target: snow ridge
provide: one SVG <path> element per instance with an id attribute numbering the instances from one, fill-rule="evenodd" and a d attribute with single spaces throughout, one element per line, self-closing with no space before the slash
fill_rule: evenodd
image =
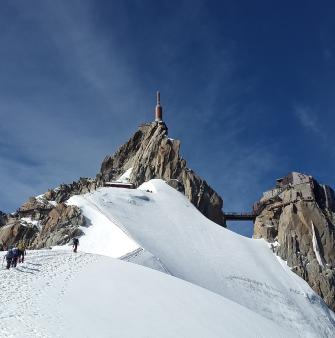
<path id="1" fill-rule="evenodd" d="M 94 205 L 110 220 L 119 227 L 141 247 L 158 259 L 167 271 L 174 276 L 200 286 L 232 301 L 264 317 L 302 337 L 314 337 L 325 331 L 324 337 L 330 336 L 334 329 L 334 315 L 307 284 L 286 266 L 280 264 L 264 240 L 256 240 L 245 238 L 219 226 L 206 218 L 182 195 L 161 180 L 151 180 L 135 190 L 112 188 L 102 188 L 84 197 Z M 310 301 L 318 298 L 318 302 Z"/>
<path id="2" fill-rule="evenodd" d="M 232 337 L 334 337 L 335 327 L 335 315 L 304 281 L 291 271 L 287 265 L 277 259 L 265 241 L 248 239 L 221 227 L 205 218 L 190 202 L 187 198 L 161 180 L 150 180 L 137 189 L 101 188 L 88 194 L 73 196 L 66 203 L 70 205 L 77 205 L 87 219 L 87 227 L 81 227 L 85 235 L 80 238 L 79 253 L 70 253 L 71 245 L 56 247 L 52 250 L 30 251 L 24 263 L 13 269 L 0 271 L 0 298 L 4 305 L 0 307 L 0 337 L 140 337 L 154 338 L 181 337 L 209 338 Z M 315 233 L 315 249 L 318 253 Z"/>

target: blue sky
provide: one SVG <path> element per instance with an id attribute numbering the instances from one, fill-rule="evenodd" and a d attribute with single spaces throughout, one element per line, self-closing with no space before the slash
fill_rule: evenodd
<path id="1" fill-rule="evenodd" d="M 293 170 L 311 174 L 324 183 L 335 186 L 334 115 L 335 59 L 335 4 L 330 1 L 280 1 L 132 1 L 45 0 L 27 1 L 1 1 L 0 20 L 0 193 L 0 210 L 13 211 L 30 196 L 42 193 L 51 187 L 77 179 L 81 176 L 95 176 L 105 155 L 114 152 L 136 129 L 141 122 L 152 120 L 156 89 L 161 91 L 165 118 L 171 137 L 182 139 L 182 152 L 189 165 L 211 184 L 224 198 L 225 209 L 230 211 L 247 210 L 275 180 Z"/>

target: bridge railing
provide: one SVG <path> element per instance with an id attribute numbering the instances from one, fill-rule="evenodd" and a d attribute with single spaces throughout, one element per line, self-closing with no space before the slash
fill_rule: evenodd
<path id="1" fill-rule="evenodd" d="M 256 216 L 256 214 L 252 212 L 224 212 L 224 215 L 231 216 Z"/>

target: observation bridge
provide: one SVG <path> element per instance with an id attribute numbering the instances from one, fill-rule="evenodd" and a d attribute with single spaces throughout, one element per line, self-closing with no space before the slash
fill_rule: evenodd
<path id="1" fill-rule="evenodd" d="M 223 215 L 224 219 L 224 223 L 226 223 L 226 221 L 252 221 L 254 222 L 256 218 L 264 209 L 266 205 L 265 204 L 260 202 L 255 202 L 252 207 L 252 211 L 248 212 L 224 212 Z"/>
<path id="2" fill-rule="evenodd" d="M 225 211 L 224 216 L 225 221 L 254 221 L 257 216 L 257 214 L 253 212 L 226 212 Z"/>
<path id="3" fill-rule="evenodd" d="M 259 215 L 254 212 L 224 212 L 223 215 L 224 219 L 224 223 L 223 226 L 226 227 L 227 227 L 226 221 L 252 221 L 254 222 L 256 218 Z"/>

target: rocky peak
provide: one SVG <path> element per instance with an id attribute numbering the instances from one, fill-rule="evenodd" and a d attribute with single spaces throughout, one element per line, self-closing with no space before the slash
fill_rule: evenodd
<path id="1" fill-rule="evenodd" d="M 162 122 L 155 122 L 142 125 L 136 133 L 123 145 L 119 149 L 114 155 L 107 156 L 102 163 L 100 172 L 97 176 L 97 185 L 104 185 L 106 182 L 119 180 L 121 175 L 129 169 L 131 172 L 128 178 L 129 182 L 133 183 L 136 187 L 150 179 L 159 178 L 164 180 L 173 187 L 184 193 L 187 198 L 207 217 L 220 225 L 224 224 L 222 209 L 223 202 L 220 196 L 203 180 L 199 176 L 186 166 L 186 162 L 180 155 L 180 141 L 169 138 L 167 134 L 168 131 L 166 125 Z"/>
<path id="2" fill-rule="evenodd" d="M 160 120 L 155 122 L 141 125 L 137 132 L 113 155 L 107 156 L 102 163 L 100 172 L 95 179 L 83 178 L 69 184 L 62 184 L 55 189 L 51 189 L 41 196 L 29 198 L 15 213 L 8 215 L 0 213 L 0 245 L 4 248 L 16 243 L 21 239 L 25 240 L 30 249 L 64 244 L 68 242 L 74 237 L 83 234 L 79 226 L 85 226 L 86 222 L 79 209 L 73 206 L 68 206 L 64 203 L 73 195 L 83 194 L 94 190 L 99 187 L 104 186 L 106 182 L 118 180 L 128 170 L 127 180 L 138 186 L 144 182 L 153 178 L 160 178 L 186 195 L 195 206 L 206 216 L 219 224 L 223 224 L 222 199 L 211 187 L 191 170 L 186 167 L 186 161 L 180 157 L 180 141 L 168 138 L 168 130 L 164 122 Z"/>
<path id="3" fill-rule="evenodd" d="M 326 302 L 335 311 L 335 197 L 334 192 L 329 186 L 320 184 L 311 176 L 294 172 L 281 179 L 277 180 L 276 186 L 272 189 L 263 193 L 263 197 L 255 205 L 255 210 L 258 214 L 254 226 L 254 238 L 263 238 L 272 243 L 273 250 L 286 261 L 293 271 L 306 280 L 310 285 Z"/>

